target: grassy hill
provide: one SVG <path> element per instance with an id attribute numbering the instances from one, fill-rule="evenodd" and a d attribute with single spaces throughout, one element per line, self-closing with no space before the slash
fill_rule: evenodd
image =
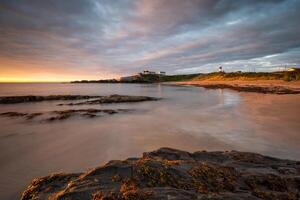
<path id="1" fill-rule="evenodd" d="M 227 73 L 223 72 L 216 72 L 203 74 L 203 73 L 192 74 L 172 75 L 166 75 L 164 76 L 156 74 L 142 74 L 134 75 L 132 79 L 124 80 L 109 79 L 107 80 L 88 80 L 74 81 L 70 83 L 146 83 L 169 82 L 193 81 L 232 81 L 236 80 L 243 81 L 268 80 L 278 80 L 291 81 L 300 80 L 300 71 L 294 71 L 292 72 L 288 71 L 283 72 L 231 72 Z"/>
<path id="2" fill-rule="evenodd" d="M 258 73 L 254 72 L 244 72 L 246 73 L 238 72 L 232 72 L 228 73 L 222 72 L 218 72 L 216 73 L 208 73 L 210 74 L 201 75 L 195 78 L 194 80 L 202 80 L 219 81 L 230 80 L 228 81 L 235 80 L 248 80 L 246 81 L 253 80 L 276 80 L 283 79 L 283 75 L 284 76 L 282 72 L 271 73 L 261 72 Z"/>
<path id="3" fill-rule="evenodd" d="M 184 81 L 188 81 L 193 79 L 196 78 L 202 74 L 187 74 L 185 75 L 171 75 L 163 76 L 159 79 L 163 82 L 169 82 Z"/>
<path id="4" fill-rule="evenodd" d="M 300 80 L 300 72 L 290 72 L 286 71 L 284 72 L 231 72 L 227 73 L 223 72 L 216 72 L 204 74 L 197 74 L 179 75 L 175 75 L 165 76 L 161 78 L 161 81 L 166 82 L 175 81 L 173 82 L 180 81 L 232 81 L 236 80 L 243 81 L 267 80 L 280 80 L 289 81 Z"/>

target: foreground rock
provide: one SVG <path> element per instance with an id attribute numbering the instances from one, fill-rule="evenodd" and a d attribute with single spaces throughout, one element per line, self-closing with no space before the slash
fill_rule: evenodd
<path id="1" fill-rule="evenodd" d="M 300 162 L 285 160 L 264 156 L 257 154 L 232 151 L 230 152 L 199 152 L 191 153 L 167 148 L 163 148 L 149 153 L 144 153 L 142 158 L 133 158 L 122 161 L 111 161 L 103 166 L 84 173 L 72 174 L 56 174 L 41 178 L 35 179 L 24 192 L 22 196 L 22 200 L 37 199 L 64 199 L 73 200 L 77 199 L 110 200 L 141 200 L 146 199 L 155 200 L 161 199 L 165 200 L 172 199 L 178 200 L 191 199 L 212 199 L 217 200 L 226 199 L 230 200 L 241 199 L 255 200 L 262 199 L 295 200 L 300 198 Z"/>
<path id="2" fill-rule="evenodd" d="M 159 98 L 144 96 L 137 96 L 119 95 L 111 95 L 109 96 L 103 96 L 93 100 L 90 100 L 76 103 L 58 104 L 59 105 L 71 105 L 69 106 L 78 105 L 87 105 L 100 104 L 119 103 L 130 103 L 148 101 L 154 101 L 159 100 Z"/>
<path id="3" fill-rule="evenodd" d="M 95 98 L 102 97 L 100 96 L 96 96 L 78 95 L 58 95 L 40 96 L 36 96 L 31 95 L 27 96 L 10 96 L 0 97 L 0 104 L 13 104 L 17 103 L 36 102 L 47 101 L 62 100 L 78 100 Z"/>

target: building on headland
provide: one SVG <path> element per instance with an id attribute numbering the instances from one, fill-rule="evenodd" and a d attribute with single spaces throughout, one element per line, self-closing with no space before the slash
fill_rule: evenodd
<path id="1" fill-rule="evenodd" d="M 137 75 L 122 77 L 120 79 L 121 82 L 148 82 L 155 81 L 153 82 L 159 81 L 161 76 L 165 76 L 166 74 L 166 72 L 162 71 L 155 72 L 153 71 L 145 70 L 142 72 L 137 74 Z"/>
<path id="2" fill-rule="evenodd" d="M 152 71 L 144 70 L 142 73 L 142 74 L 147 75 L 152 74 L 156 74 L 156 72 Z"/>
<path id="3" fill-rule="evenodd" d="M 221 65 L 219 68 L 219 72 L 223 72 L 223 69 Z"/>
<path id="4" fill-rule="evenodd" d="M 155 72 L 153 71 L 145 70 L 141 73 L 139 74 L 146 75 L 166 75 L 166 72 L 162 71 Z"/>
<path id="5" fill-rule="evenodd" d="M 163 75 L 163 76 L 166 75 L 166 72 L 162 71 L 160 71 L 156 74 Z"/>
<path id="6" fill-rule="evenodd" d="M 120 80 L 122 82 L 129 82 L 138 81 L 140 79 L 140 75 L 135 75 L 131 76 L 121 77 Z"/>

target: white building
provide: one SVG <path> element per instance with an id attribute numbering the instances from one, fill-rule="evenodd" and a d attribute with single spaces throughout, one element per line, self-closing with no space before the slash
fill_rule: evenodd
<path id="1" fill-rule="evenodd" d="M 144 70 L 143 73 L 144 74 L 146 75 L 151 74 L 156 74 L 156 73 L 152 71 Z"/>
<path id="2" fill-rule="evenodd" d="M 222 72 L 223 70 L 221 65 L 219 68 L 219 72 Z"/>
<path id="3" fill-rule="evenodd" d="M 162 71 L 160 71 L 156 74 L 162 75 L 166 75 L 166 72 Z"/>
<path id="4" fill-rule="evenodd" d="M 144 70 L 142 74 L 145 75 L 151 75 L 149 74 L 154 75 L 166 75 L 166 72 L 162 71 L 155 72 L 153 71 Z"/>

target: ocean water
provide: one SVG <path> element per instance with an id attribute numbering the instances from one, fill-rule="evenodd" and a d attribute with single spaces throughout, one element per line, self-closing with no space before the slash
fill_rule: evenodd
<path id="1" fill-rule="evenodd" d="M 33 95 L 70 95 L 109 95 L 113 94 L 140 95 L 162 97 L 161 101 L 133 103 L 81 106 L 57 106 L 61 101 L 42 102 L 0 105 L 0 113 L 9 111 L 28 112 L 43 112 L 68 109 L 95 108 L 130 108 L 132 112 L 94 118 L 73 117 L 64 121 L 51 122 L 29 121 L 23 119 L 0 117 L 0 199 L 18 199 L 23 191 L 33 178 L 59 172 L 81 172 L 103 164 L 110 160 L 123 159 L 140 156 L 144 151 L 150 151 L 163 147 L 170 147 L 190 151 L 209 150 L 207 151 L 228 150 L 250 151 L 283 158 L 300 160 L 300 95 L 271 95 L 252 93 L 240 93 L 229 90 L 207 90 L 199 87 L 181 86 L 172 86 L 156 84 L 73 84 L 51 83 L 36 83 L 32 84 L 0 84 L 0 96 Z"/>

